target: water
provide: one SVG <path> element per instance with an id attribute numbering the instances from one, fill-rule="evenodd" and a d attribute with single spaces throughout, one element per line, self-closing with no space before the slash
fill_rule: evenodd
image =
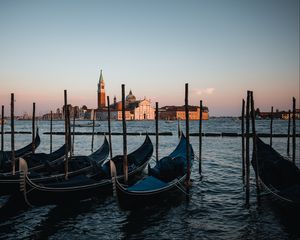
<path id="1" fill-rule="evenodd" d="M 291 239 L 300 238 L 300 230 L 284 220 L 272 207 L 267 198 L 263 195 L 261 206 L 256 205 L 254 173 L 251 168 L 251 208 L 245 208 L 245 195 L 243 189 L 241 174 L 241 138 L 233 137 L 204 137 L 202 153 L 203 159 L 203 178 L 201 182 L 198 173 L 198 165 L 195 161 L 192 172 L 193 185 L 191 189 L 190 201 L 169 199 L 162 201 L 161 206 L 151 207 L 142 210 L 132 211 L 124 211 L 119 209 L 115 199 L 111 196 L 89 200 L 76 204 L 71 203 L 66 206 L 59 206 L 51 205 L 26 209 L 15 206 L 9 206 L 7 197 L 0 197 L 0 206 L 6 209 L 5 214 L 0 216 L 0 239 L 78 239 Z M 160 136 L 159 141 L 159 155 L 164 156 L 174 149 L 178 141 L 177 134 L 177 122 L 167 122 L 161 121 L 159 125 L 160 131 L 172 131 L 174 136 Z M 240 120 L 223 118 L 205 121 L 203 125 L 203 132 L 240 132 Z M 91 153 L 91 136 L 75 136 L 75 154 L 85 155 Z M 128 132 L 155 132 L 155 122 L 127 122 Z M 49 152 L 49 135 L 41 134 L 49 130 L 49 123 L 40 121 L 38 125 L 42 141 L 36 152 Z M 286 157 L 286 138 L 273 138 L 273 147 Z M 128 136 L 128 152 L 137 148 L 144 139 L 144 136 Z M 287 133 L 287 121 L 275 120 L 273 126 L 273 133 Z M 122 136 L 113 136 L 113 155 L 122 153 Z M 31 135 L 20 135 L 16 136 L 16 148 L 22 147 L 31 141 Z M 269 121 L 260 119 L 257 123 L 258 133 L 269 133 Z M 16 131 L 31 131 L 31 125 L 30 121 L 16 121 Z M 64 136 L 53 136 L 53 150 L 64 144 Z M 299 138 L 296 139 L 296 163 L 300 167 Z M 53 131 L 63 131 L 63 121 L 54 122 Z M 121 122 L 112 122 L 112 132 L 121 132 Z M 191 141 L 195 151 L 198 156 L 198 137 L 191 137 Z M 94 149 L 103 143 L 103 136 L 95 136 Z M 198 132 L 198 122 L 190 122 L 190 132 Z M 107 131 L 107 125 L 104 121 L 95 131 Z M 9 135 L 5 135 L 5 148 L 10 149 L 10 140 Z M 81 128 L 77 131 L 91 131 L 91 128 Z M 297 133 L 299 133 L 299 121 L 297 121 Z M 153 143 L 155 143 L 155 137 L 151 136 Z M 184 130 L 184 122 L 180 123 Z M 9 125 L 4 128 L 9 131 Z M 262 139 L 268 143 L 268 138 Z"/>

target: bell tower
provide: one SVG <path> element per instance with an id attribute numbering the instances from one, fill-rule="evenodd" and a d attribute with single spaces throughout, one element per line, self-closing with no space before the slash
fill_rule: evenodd
<path id="1" fill-rule="evenodd" d="M 104 78 L 103 80 L 102 70 L 101 69 L 100 74 L 98 85 L 97 97 L 98 109 L 100 109 L 104 107 L 105 107 L 106 103 L 105 90 Z"/>

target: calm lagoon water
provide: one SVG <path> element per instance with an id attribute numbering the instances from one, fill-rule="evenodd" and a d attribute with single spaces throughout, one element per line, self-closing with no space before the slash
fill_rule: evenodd
<path id="1" fill-rule="evenodd" d="M 84 201 L 79 204 L 69 204 L 65 206 L 58 206 L 52 205 L 24 209 L 17 206 L 9 205 L 8 197 L 0 197 L 0 239 L 125 239 L 293 239 L 300 238 L 300 227 L 295 227 L 285 221 L 272 207 L 266 196 L 262 196 L 262 202 L 260 206 L 256 206 L 254 173 L 251 168 L 251 206 L 246 209 L 241 173 L 241 137 L 204 137 L 202 150 L 203 166 L 203 179 L 200 180 L 198 172 L 198 163 L 195 162 L 192 171 L 193 184 L 191 189 L 189 202 L 184 198 L 180 200 L 168 199 L 162 201 L 161 206 L 149 207 L 141 210 L 131 211 L 120 210 L 114 197 L 110 196 Z M 203 132 L 231 132 L 240 133 L 240 120 L 233 118 L 216 118 L 203 122 Z M 160 121 L 159 126 L 160 131 L 171 131 L 174 136 L 159 136 L 159 155 L 164 156 L 171 152 L 177 144 L 177 121 L 171 122 Z M 91 136 L 85 135 L 75 136 L 75 154 L 84 155 L 91 153 Z M 140 122 L 127 122 L 127 132 L 155 132 L 155 121 Z M 41 121 L 38 125 L 42 141 L 36 152 L 49 152 L 49 136 L 42 133 L 49 130 L 49 122 Z M 287 138 L 273 138 L 273 148 L 286 157 Z M 128 136 L 128 152 L 135 150 L 142 142 L 145 136 Z M 31 134 L 15 134 L 16 148 L 20 148 L 31 141 Z M 273 126 L 273 133 L 287 133 L 287 121 L 275 120 Z M 113 154 L 122 154 L 122 136 L 113 136 Z M 16 131 L 31 131 L 31 121 L 16 121 Z M 256 129 L 261 133 L 268 133 L 270 122 L 266 120 L 258 120 Z M 64 144 L 64 136 L 53 135 L 53 150 Z M 296 164 L 300 167 L 300 139 L 296 138 Z M 63 131 L 63 121 L 53 122 L 53 131 Z M 112 132 L 122 132 L 121 122 L 112 122 Z M 191 142 L 196 153 L 198 156 L 198 137 L 191 137 Z M 95 136 L 94 149 L 103 143 L 103 136 Z M 198 132 L 198 122 L 192 121 L 190 125 L 190 132 Z M 97 127 L 96 131 L 107 131 L 107 122 L 100 122 L 101 126 Z M 5 149 L 10 149 L 10 136 L 5 134 Z M 81 128 L 76 131 L 91 131 L 91 128 Z M 297 133 L 299 133 L 300 125 L 297 120 Z M 5 124 L 5 130 L 10 131 L 9 126 Z M 264 142 L 269 142 L 269 138 L 263 138 Z M 153 143 L 155 143 L 155 136 L 151 136 Z M 183 131 L 185 123 L 181 121 Z"/>

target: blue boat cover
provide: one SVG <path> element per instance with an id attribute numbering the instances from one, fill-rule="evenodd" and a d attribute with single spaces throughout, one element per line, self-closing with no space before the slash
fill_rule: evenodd
<path id="1" fill-rule="evenodd" d="M 150 177 L 145 178 L 138 182 L 134 185 L 130 187 L 127 188 L 128 191 L 146 191 L 158 189 L 162 188 L 168 185 L 167 184 L 167 183 L 160 180 L 152 176 L 148 176 Z"/>

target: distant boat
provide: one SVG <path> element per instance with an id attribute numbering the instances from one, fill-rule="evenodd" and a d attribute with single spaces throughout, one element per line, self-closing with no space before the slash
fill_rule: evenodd
<path id="1" fill-rule="evenodd" d="M 169 120 L 165 120 L 165 123 L 172 123 L 174 121 Z"/>
<path id="2" fill-rule="evenodd" d="M 93 122 L 87 122 L 89 123 L 75 124 L 75 127 L 93 127 Z M 99 127 L 100 125 L 100 123 L 95 123 L 94 125 L 95 127 Z M 70 125 L 73 126 L 73 124 Z"/>

